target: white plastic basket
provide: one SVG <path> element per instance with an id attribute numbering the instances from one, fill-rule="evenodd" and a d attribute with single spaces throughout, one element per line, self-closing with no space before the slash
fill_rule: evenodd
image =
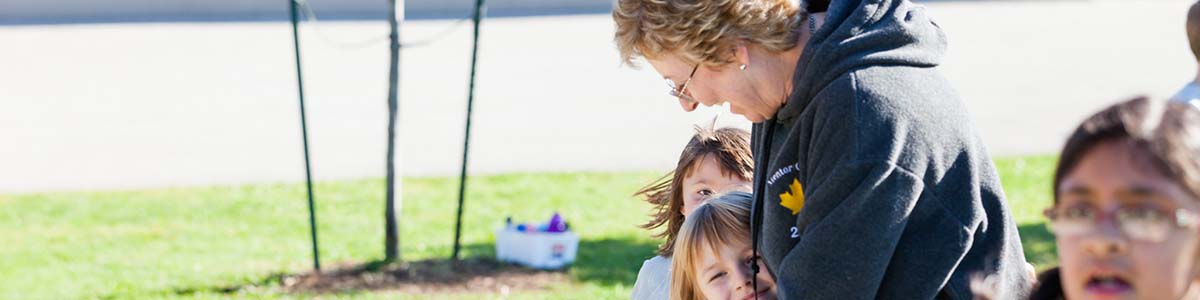
<path id="1" fill-rule="evenodd" d="M 537 269 L 561 269 L 571 264 L 575 259 L 580 238 L 574 232 L 521 232 L 514 229 L 499 228 L 496 232 L 496 240 L 495 247 L 497 259 L 501 261 L 514 263 Z"/>

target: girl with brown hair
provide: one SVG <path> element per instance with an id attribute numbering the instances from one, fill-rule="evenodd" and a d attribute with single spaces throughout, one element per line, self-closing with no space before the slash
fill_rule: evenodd
<path id="1" fill-rule="evenodd" d="M 750 192 L 750 182 L 753 170 L 753 161 L 750 153 L 749 132 L 736 128 L 698 128 L 696 133 L 682 151 L 675 169 L 639 191 L 635 195 L 644 197 L 653 207 L 652 220 L 641 227 L 650 230 L 664 228 L 654 237 L 666 239 L 657 251 L 657 256 L 644 262 L 634 286 L 631 298 L 635 300 L 662 300 L 668 298 L 671 260 L 677 236 L 686 216 L 696 208 L 715 195 L 731 191 Z"/>

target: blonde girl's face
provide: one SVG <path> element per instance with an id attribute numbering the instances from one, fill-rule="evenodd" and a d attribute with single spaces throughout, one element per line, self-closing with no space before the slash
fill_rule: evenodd
<path id="1" fill-rule="evenodd" d="M 719 245 L 714 252 L 713 247 L 708 247 L 706 242 L 701 242 L 703 250 L 693 271 L 695 275 L 697 288 L 706 300 L 754 300 L 757 293 L 757 299 L 764 300 L 776 300 L 775 283 L 762 261 L 753 255 L 752 250 L 748 242 Z M 754 276 L 750 267 L 751 263 L 758 264 L 759 269 L 757 291 L 751 281 Z"/>
<path id="2" fill-rule="evenodd" d="M 683 204 L 681 213 L 685 216 L 689 214 L 697 207 L 716 195 L 735 191 L 750 192 L 752 183 L 723 172 L 720 164 L 713 156 L 709 155 L 698 161 L 689 175 L 682 180 L 682 192 Z"/>
<path id="3" fill-rule="evenodd" d="M 1181 187 L 1157 172 L 1143 159 L 1139 158 L 1136 148 L 1125 142 L 1106 142 L 1097 145 L 1082 157 L 1076 166 L 1062 181 L 1058 189 L 1059 202 L 1057 208 L 1059 221 L 1055 221 L 1058 251 L 1061 259 L 1062 285 L 1068 299 L 1197 299 L 1197 259 L 1200 255 L 1200 234 L 1195 227 L 1177 226 L 1173 213 L 1200 214 L 1200 204 Z M 1060 233 L 1067 226 L 1059 226 L 1068 213 L 1078 220 L 1094 220 L 1073 223 L 1069 234 Z M 1146 214 L 1169 216 L 1156 220 L 1169 219 L 1169 223 L 1147 221 Z M 1118 221 L 1118 210 L 1126 212 L 1122 220 L 1143 220 L 1140 225 L 1135 221 Z M 1159 241 L 1148 241 L 1146 236 L 1158 236 Z M 1170 225 L 1153 227 L 1152 223 Z M 1085 213 L 1093 217 L 1078 217 Z"/>

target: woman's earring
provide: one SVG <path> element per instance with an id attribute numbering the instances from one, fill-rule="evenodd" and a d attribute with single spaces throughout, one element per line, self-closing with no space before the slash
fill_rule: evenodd
<path id="1" fill-rule="evenodd" d="M 747 66 L 748 65 L 742 64 L 741 64 L 739 68 L 741 70 L 745 70 Z"/>

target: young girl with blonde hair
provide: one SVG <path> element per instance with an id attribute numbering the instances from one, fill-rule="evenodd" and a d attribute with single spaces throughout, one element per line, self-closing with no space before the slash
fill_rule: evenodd
<path id="1" fill-rule="evenodd" d="M 749 227 L 752 195 L 744 192 L 732 192 L 718 197 L 695 209 L 687 218 L 676 237 L 675 256 L 672 267 L 671 300 L 705 300 L 748 299 L 775 300 L 774 280 L 761 260 L 753 254 Z M 755 276 L 753 268 L 761 269 Z M 751 281 L 757 276 L 757 284 Z"/>

